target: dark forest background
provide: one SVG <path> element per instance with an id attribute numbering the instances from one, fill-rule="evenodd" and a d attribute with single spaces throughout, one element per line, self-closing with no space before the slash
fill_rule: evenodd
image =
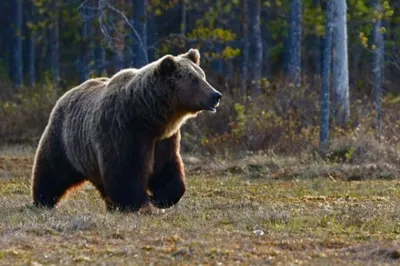
<path id="1" fill-rule="evenodd" d="M 400 2 L 395 0 L 386 1 L 374 0 L 201 0 L 197 1 L 177 0 L 3 0 L 0 4 L 0 136 L 3 143 L 29 141 L 36 143 L 45 126 L 52 107 L 57 99 L 66 91 L 91 77 L 110 76 L 123 68 L 132 67 L 138 68 L 168 53 L 175 54 L 182 53 L 193 47 L 201 50 L 201 63 L 211 83 L 225 95 L 217 114 L 203 114 L 183 127 L 183 150 L 190 153 L 219 154 L 243 154 L 268 150 L 282 153 L 315 152 L 332 154 L 332 144 L 339 156 L 346 160 L 351 152 L 362 144 L 353 143 L 368 138 L 363 144 L 377 141 L 399 149 L 400 65 Z"/>

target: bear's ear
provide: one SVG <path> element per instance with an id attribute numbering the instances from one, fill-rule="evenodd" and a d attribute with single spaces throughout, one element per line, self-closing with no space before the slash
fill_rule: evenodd
<path id="1" fill-rule="evenodd" d="M 165 74 L 170 73 L 175 70 L 176 66 L 176 63 L 174 57 L 171 55 L 166 55 L 163 59 L 162 57 L 159 67 L 160 74 L 161 73 Z"/>
<path id="2" fill-rule="evenodd" d="M 188 52 L 182 55 L 182 57 L 186 58 L 190 60 L 194 63 L 198 65 L 200 65 L 200 54 L 198 49 L 191 48 Z"/>

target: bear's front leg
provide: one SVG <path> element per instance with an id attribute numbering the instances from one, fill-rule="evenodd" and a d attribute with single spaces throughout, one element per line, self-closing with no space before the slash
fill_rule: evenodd
<path id="1" fill-rule="evenodd" d="M 185 184 L 184 166 L 179 153 L 180 149 L 180 133 L 179 131 L 169 139 L 161 140 L 156 143 L 154 159 L 154 173 L 150 176 L 149 183 L 149 189 L 151 193 L 150 200 L 153 205 L 159 208 L 168 208 L 178 203 L 184 194 L 186 189 Z"/>
<path id="2" fill-rule="evenodd" d="M 146 191 L 147 189 L 148 179 L 153 167 L 154 145 L 154 141 L 142 139 L 136 142 L 132 139 L 113 144 L 111 149 L 102 151 L 102 158 L 101 160 L 102 176 L 104 183 L 105 194 L 108 200 L 107 207 L 108 210 L 117 210 L 123 212 L 136 212 L 149 203 Z"/>

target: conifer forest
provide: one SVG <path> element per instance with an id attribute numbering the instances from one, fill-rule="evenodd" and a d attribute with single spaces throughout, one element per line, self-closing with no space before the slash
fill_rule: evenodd
<path id="1" fill-rule="evenodd" d="M 400 261 L 400 0 L 1 0 L 0 5 L 0 265 L 288 265 L 394 265 Z M 55 210 L 42 210 L 32 206 L 32 171 L 37 147 L 56 103 L 65 93 L 89 80 L 101 77 L 110 78 L 120 71 L 129 68 L 140 69 L 168 54 L 175 56 L 186 53 L 192 48 L 200 52 L 200 67 L 211 85 L 223 95 L 215 112 L 203 112 L 184 123 L 180 129 L 179 150 L 186 177 L 186 192 L 178 203 L 170 208 L 162 209 L 151 206 L 143 212 L 129 214 L 108 212 L 98 191 L 89 182 L 69 191 Z"/>

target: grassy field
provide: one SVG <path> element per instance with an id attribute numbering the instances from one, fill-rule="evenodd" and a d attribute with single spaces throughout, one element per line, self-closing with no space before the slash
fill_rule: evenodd
<path id="1" fill-rule="evenodd" d="M 272 158 L 268 156 L 222 167 L 207 165 L 208 171 L 204 170 L 194 159 L 187 159 L 188 171 L 188 192 L 176 207 L 165 210 L 154 209 L 152 214 L 133 214 L 107 213 L 104 205 L 97 192 L 89 185 L 84 185 L 64 199 L 57 209 L 50 211 L 35 209 L 30 204 L 30 173 L 34 149 L 28 148 L 7 148 L 0 151 L 0 265 L 237 265 L 383 265 L 400 263 L 400 180 L 392 176 L 386 178 L 379 166 L 340 166 L 327 166 L 320 162 L 314 164 L 301 164 L 292 158 Z"/>

